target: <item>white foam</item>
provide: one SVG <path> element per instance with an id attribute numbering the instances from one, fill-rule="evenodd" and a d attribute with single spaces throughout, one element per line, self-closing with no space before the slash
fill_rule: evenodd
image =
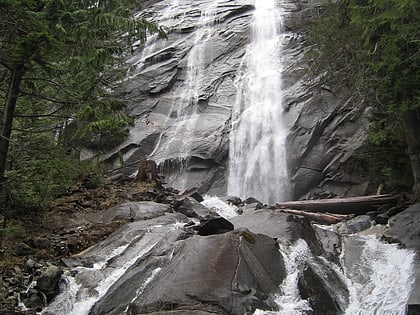
<path id="1" fill-rule="evenodd" d="M 216 196 L 210 196 L 206 195 L 205 194 L 204 199 L 205 200 L 200 203 L 210 209 L 212 209 L 225 219 L 229 219 L 238 215 L 237 211 L 236 213 L 237 208 L 236 206 L 230 205 L 223 201 L 219 198 Z"/>

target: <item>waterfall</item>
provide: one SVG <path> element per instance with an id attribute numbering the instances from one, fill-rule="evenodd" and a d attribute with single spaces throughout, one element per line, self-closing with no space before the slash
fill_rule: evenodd
<path id="1" fill-rule="evenodd" d="M 230 137 L 228 194 L 238 196 L 243 198 L 252 196 L 260 199 L 264 202 L 271 203 L 287 199 L 289 186 L 286 165 L 285 142 L 287 134 L 282 119 L 282 69 L 281 54 L 284 36 L 281 32 L 282 28 L 282 12 L 276 5 L 274 0 L 256 0 L 253 21 L 253 36 L 252 41 L 247 50 L 237 76 L 237 95 L 232 114 L 232 127 Z"/>
<path id="2" fill-rule="evenodd" d="M 164 124 L 165 132 L 160 134 L 160 138 L 154 150 L 149 156 L 160 164 L 160 168 L 165 172 L 164 168 L 168 166 L 163 163 L 168 160 L 167 152 L 172 152 L 176 153 L 170 162 L 169 168 L 175 166 L 179 168 L 176 173 L 177 180 L 177 188 L 182 189 L 186 188 L 186 175 L 185 170 L 188 166 L 193 142 L 194 132 L 200 113 L 200 95 L 208 82 L 203 82 L 204 74 L 207 65 L 209 53 L 211 56 L 211 43 L 209 41 L 214 30 L 213 26 L 216 21 L 216 17 L 218 0 L 208 2 L 197 5 L 201 15 L 197 23 L 197 30 L 193 33 L 194 37 L 191 48 L 188 54 L 186 65 L 186 79 L 179 89 L 175 91 L 177 97 Z"/>

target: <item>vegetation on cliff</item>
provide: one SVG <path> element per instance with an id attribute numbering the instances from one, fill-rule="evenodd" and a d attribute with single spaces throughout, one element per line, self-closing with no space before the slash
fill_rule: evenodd
<path id="1" fill-rule="evenodd" d="M 314 44 L 317 70 L 326 70 L 328 79 L 351 88 L 365 99 L 367 105 L 371 110 L 370 144 L 365 158 L 371 171 L 372 180 L 384 185 L 387 190 L 403 189 L 407 184 L 412 183 L 413 190 L 412 201 L 418 200 L 420 195 L 420 74 L 419 67 L 420 63 L 419 18 L 420 3 L 414 0 L 340 0 L 331 2 L 324 7 L 323 14 L 313 23 L 310 33 L 311 40 Z"/>

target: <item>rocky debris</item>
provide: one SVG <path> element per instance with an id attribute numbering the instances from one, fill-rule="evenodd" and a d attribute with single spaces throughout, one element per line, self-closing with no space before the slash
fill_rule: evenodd
<path id="1" fill-rule="evenodd" d="M 52 298 L 59 293 L 58 283 L 63 272 L 62 269 L 49 263 L 36 262 L 31 259 L 27 259 L 24 270 L 17 266 L 7 269 L 2 276 L 2 282 L 0 286 L 0 314 L 34 314 L 42 310 Z"/>

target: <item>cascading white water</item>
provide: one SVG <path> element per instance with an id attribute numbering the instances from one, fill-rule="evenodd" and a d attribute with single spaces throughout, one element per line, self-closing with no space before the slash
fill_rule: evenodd
<path id="1" fill-rule="evenodd" d="M 171 114 L 164 123 L 165 133 L 160 135 L 160 138 L 154 150 L 149 156 L 159 164 L 163 162 L 167 157 L 167 152 L 175 152 L 177 163 L 181 169 L 177 175 L 179 178 L 177 188 L 181 189 L 186 188 L 186 175 L 184 171 L 188 164 L 192 144 L 193 135 L 199 116 L 199 108 L 200 94 L 204 89 L 207 83 L 203 81 L 205 69 L 208 61 L 206 57 L 211 54 L 211 47 L 207 44 L 214 30 L 213 26 L 216 20 L 217 6 L 219 0 L 216 0 L 209 3 L 201 3 L 202 7 L 198 7 L 201 13 L 194 36 L 192 47 L 188 54 L 186 70 L 186 79 L 183 85 L 175 92 L 178 96 L 176 101 L 171 108 Z"/>
<path id="2" fill-rule="evenodd" d="M 145 64 L 145 60 L 155 51 L 155 47 L 159 42 L 159 36 L 156 34 L 149 34 L 144 45 L 144 47 L 140 53 L 141 54 L 135 54 L 125 62 L 133 66 L 129 70 L 125 79 L 126 81 L 135 77 L 140 73 L 143 68 Z M 150 20 L 156 23 L 161 27 L 176 28 L 176 25 L 173 24 L 173 21 L 176 16 L 178 12 L 177 9 L 180 4 L 180 0 L 168 0 L 166 5 L 165 3 L 165 8 L 161 10 L 159 16 L 150 17 Z M 135 46 L 140 45 L 140 40 L 132 44 Z M 141 14 L 139 13 L 134 17 L 138 18 Z"/>
<path id="3" fill-rule="evenodd" d="M 413 272 L 413 264 L 415 256 L 415 252 L 408 250 L 398 248 L 398 244 L 388 244 L 380 242 L 375 236 L 358 237 L 362 243 L 362 248 L 360 259 L 349 268 L 345 268 L 345 274 L 350 294 L 350 302 L 345 314 L 350 315 L 356 314 L 361 315 L 379 314 L 388 315 L 402 315 L 406 314 L 406 308 L 412 285 L 414 281 Z"/>
<path id="4" fill-rule="evenodd" d="M 297 283 L 299 278 L 299 273 L 303 266 L 309 258 L 311 254 L 307 244 L 304 240 L 300 239 L 292 246 L 288 248 L 285 246 L 280 246 L 280 248 L 285 264 L 287 275 L 280 287 L 282 294 L 275 297 L 275 301 L 279 308 L 279 311 L 268 311 L 256 310 L 253 315 L 297 315 L 304 314 L 312 309 L 309 305 L 308 301 L 302 299 L 300 296 Z"/>
<path id="5" fill-rule="evenodd" d="M 349 292 L 349 302 L 345 310 L 345 315 L 405 315 L 408 299 L 414 279 L 413 274 L 414 270 L 413 265 L 415 255 L 414 251 L 398 248 L 398 244 L 387 244 L 382 242 L 374 235 L 367 236 L 351 235 L 346 237 L 344 243 L 353 241 L 357 242 L 360 253 L 357 253 L 356 263 L 352 264 L 351 268 L 347 268 L 343 258 L 346 254 L 346 249 L 342 253 L 342 257 L 340 267 L 321 257 L 318 262 L 314 257 L 305 241 L 301 239 L 290 247 L 280 246 L 280 250 L 283 255 L 286 267 L 287 276 L 280 287 L 282 294 L 275 297 L 275 301 L 278 306 L 279 311 L 268 311 L 256 310 L 254 315 L 300 315 L 306 314 L 312 310 L 309 301 L 301 299 L 298 287 L 299 274 L 305 264 L 318 265 L 321 269 L 327 267 L 336 273 L 346 286 Z M 331 292 L 334 296 L 340 292 Z"/>
<path id="6" fill-rule="evenodd" d="M 232 127 L 230 137 L 228 194 L 243 197 L 256 196 L 264 202 L 271 203 L 287 199 L 289 186 L 286 164 L 285 141 L 287 133 L 282 122 L 282 68 L 281 55 L 283 38 L 282 29 L 282 14 L 274 0 L 256 0 L 253 22 L 253 36 L 252 41 L 248 48 L 237 77 L 237 96 L 232 115 Z"/>

